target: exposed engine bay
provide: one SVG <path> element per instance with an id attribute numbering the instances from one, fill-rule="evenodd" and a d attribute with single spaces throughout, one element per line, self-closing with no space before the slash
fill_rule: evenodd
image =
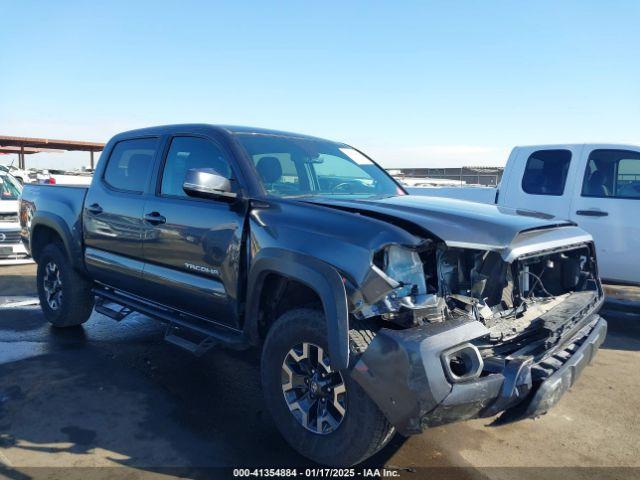
<path id="1" fill-rule="evenodd" d="M 389 246 L 374 256 L 372 269 L 391 286 L 391 290 L 372 303 L 363 302 L 353 313 L 361 319 L 376 318 L 387 328 L 409 328 L 427 324 L 457 320 L 479 321 L 487 327 L 491 335 L 476 345 L 484 358 L 507 355 L 532 342 L 543 351 L 555 342 L 568 330 L 581 311 L 586 311 L 601 299 L 602 291 L 598 281 L 593 243 L 574 244 L 523 255 L 510 262 L 505 261 L 499 251 L 449 247 L 445 244 L 427 241 L 420 249 L 411 249 L 400 246 Z"/>

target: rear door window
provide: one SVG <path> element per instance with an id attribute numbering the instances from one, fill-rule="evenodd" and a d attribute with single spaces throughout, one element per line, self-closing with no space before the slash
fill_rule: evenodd
<path id="1" fill-rule="evenodd" d="M 152 167 L 158 144 L 158 138 L 145 138 L 141 139 L 124 140 L 117 143 L 112 151 L 108 161 L 104 176 L 105 182 L 110 186 L 116 189 L 136 193 L 142 193 L 151 175 Z"/>
<path id="2" fill-rule="evenodd" d="M 524 192 L 535 195 L 562 196 L 564 192 L 567 176 L 571 160 L 571 153 L 569 150 L 559 149 L 557 150 L 543 150 L 537 151 L 531 154 L 528 159 L 522 181 L 522 188 Z"/>
<path id="3" fill-rule="evenodd" d="M 628 150 L 608 149 L 599 149 L 591 152 L 588 159 L 582 189 L 582 196 L 589 197 L 640 199 L 640 152 Z"/>

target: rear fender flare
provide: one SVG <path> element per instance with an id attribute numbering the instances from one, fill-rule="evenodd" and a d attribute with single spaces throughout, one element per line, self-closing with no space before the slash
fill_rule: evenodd
<path id="1" fill-rule="evenodd" d="M 33 249 L 33 233 L 37 231 L 38 227 L 46 227 L 54 231 L 61 239 L 66 254 L 74 267 L 84 271 L 84 265 L 82 261 L 83 255 L 81 245 L 76 243 L 69 228 L 62 218 L 55 214 L 47 212 L 48 213 L 36 213 L 31 220 L 29 244 L 30 248 Z"/>
<path id="2" fill-rule="evenodd" d="M 342 277 L 335 268 L 328 264 L 312 257 L 294 252 L 273 248 L 265 248 L 259 251 L 253 262 L 249 274 L 246 317 L 245 329 L 252 343 L 256 344 L 260 341 L 258 331 L 258 320 L 260 299 L 264 281 L 268 274 L 275 273 L 304 284 L 315 291 L 321 300 L 327 324 L 327 341 L 332 364 L 338 369 L 346 369 L 349 363 L 348 314 L 347 297 Z"/>

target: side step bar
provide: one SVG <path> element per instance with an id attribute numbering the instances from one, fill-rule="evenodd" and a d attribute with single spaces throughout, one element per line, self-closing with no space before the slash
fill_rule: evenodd
<path id="1" fill-rule="evenodd" d="M 96 311 L 117 321 L 120 321 L 133 312 L 130 308 L 120 305 L 120 309 L 116 310 L 106 305 L 113 302 L 108 301 L 102 297 L 98 297 L 95 303 L 94 308 Z"/>
<path id="2" fill-rule="evenodd" d="M 242 331 L 228 327 L 218 326 L 205 320 L 187 314 L 150 303 L 118 292 L 109 288 L 98 287 L 93 289 L 96 300 L 95 310 L 100 313 L 119 321 L 135 311 L 159 320 L 167 325 L 165 340 L 196 355 L 200 356 L 215 346 L 220 344 L 237 349 L 242 349 L 250 347 Z M 105 304 L 114 304 L 121 307 L 116 309 Z"/>
<path id="3" fill-rule="evenodd" d="M 180 331 L 173 333 L 171 326 L 168 326 L 164 337 L 165 341 L 171 343 L 192 353 L 197 356 L 201 356 L 220 342 L 212 337 L 204 337 L 200 342 L 191 340 L 193 339 L 188 339 L 180 335 Z"/>

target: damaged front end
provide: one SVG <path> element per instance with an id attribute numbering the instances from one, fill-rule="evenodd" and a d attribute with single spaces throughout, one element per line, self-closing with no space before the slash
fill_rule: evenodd
<path id="1" fill-rule="evenodd" d="M 448 245 L 441 241 L 427 240 L 418 247 L 388 246 L 375 254 L 368 278 L 351 296 L 351 311 L 354 317 L 374 324 L 378 333 L 351 373 L 402 434 L 418 433 L 425 428 L 465 419 L 491 416 L 504 412 L 504 419 L 536 416 L 546 412 L 573 383 L 584 366 L 589 362 L 606 335 L 606 322 L 596 314 L 603 300 L 592 241 L 575 227 L 541 232 L 525 232 L 506 249 L 484 249 L 479 246 Z"/>

